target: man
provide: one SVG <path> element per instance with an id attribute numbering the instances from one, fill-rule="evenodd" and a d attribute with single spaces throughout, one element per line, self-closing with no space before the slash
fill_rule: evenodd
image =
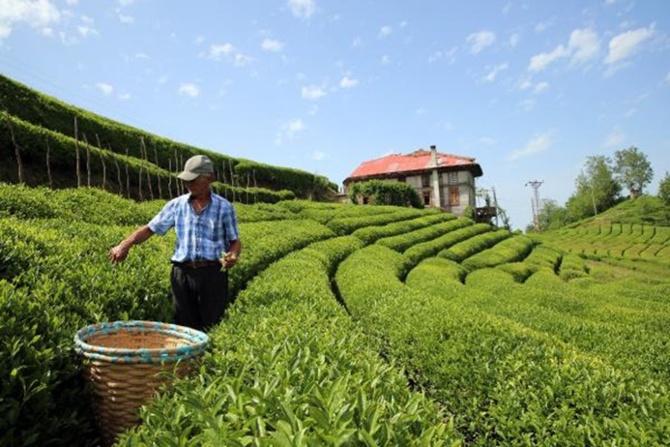
<path id="1" fill-rule="evenodd" d="M 201 330 L 206 330 L 220 321 L 230 300 L 228 296 L 228 269 L 234 266 L 240 255 L 241 247 L 234 208 L 226 199 L 212 192 L 210 186 L 214 179 L 213 163 L 207 156 L 197 155 L 187 160 L 183 172 L 177 176 L 184 182 L 189 192 L 168 202 L 160 212 L 146 225 L 139 228 L 119 244 L 109 251 L 109 259 L 115 263 L 125 260 L 132 246 L 142 243 L 154 234 L 164 235 L 170 228 L 175 227 L 177 238 L 172 263 L 171 282 L 175 315 L 175 323 Z"/>

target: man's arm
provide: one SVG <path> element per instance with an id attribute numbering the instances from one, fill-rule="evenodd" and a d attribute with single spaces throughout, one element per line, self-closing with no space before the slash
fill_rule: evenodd
<path id="1" fill-rule="evenodd" d="M 124 240 L 116 246 L 111 249 L 108 254 L 109 259 L 114 263 L 121 262 L 125 260 L 132 246 L 140 244 L 150 238 L 155 233 L 149 228 L 148 224 L 140 227 Z"/>

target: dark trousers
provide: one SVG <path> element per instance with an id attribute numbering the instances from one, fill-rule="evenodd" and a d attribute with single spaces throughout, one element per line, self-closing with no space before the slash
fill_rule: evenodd
<path id="1" fill-rule="evenodd" d="M 217 266 L 210 266 L 198 268 L 189 268 L 173 264 L 171 276 L 171 283 L 176 324 L 185 326 L 200 330 L 207 330 L 220 321 L 229 303 L 228 284 L 228 272 Z"/>

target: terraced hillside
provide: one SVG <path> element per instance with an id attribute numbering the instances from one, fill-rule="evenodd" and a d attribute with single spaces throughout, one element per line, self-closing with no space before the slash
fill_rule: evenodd
<path id="1" fill-rule="evenodd" d="M 142 412 L 144 424 L 123 436 L 118 445 L 668 445 L 670 441 L 669 361 L 670 288 L 667 266 L 659 262 L 610 258 L 587 259 L 564 249 L 560 233 L 543 242 L 432 210 L 326 204 L 302 201 L 286 201 L 271 205 L 237 205 L 244 250 L 240 263 L 230 272 L 237 298 L 224 321 L 211 332 L 212 344 L 198 373 L 165 392 Z M 169 313 L 168 259 L 174 239 L 157 237 L 135 249 L 126 263 L 112 267 L 105 258 L 106 250 L 137 224 L 145 223 L 163 204 L 159 201 L 137 204 L 100 191 L 83 189 L 57 192 L 3 185 L 0 189 L 0 309 L 2 313 L 0 409 L 9 416 L 0 421 L 0 443 L 29 445 L 95 443 L 95 431 L 80 384 L 78 360 L 72 351 L 72 332 L 87 323 L 124 318 L 168 319 Z"/>
<path id="2" fill-rule="evenodd" d="M 0 152 L 3 162 L 0 166 L 0 181 L 33 185 L 47 185 L 58 188 L 79 186 L 98 187 L 139 200 L 167 198 L 182 193 L 181 185 L 172 178 L 189 157 L 198 154 L 208 155 L 213 161 L 220 180 L 213 187 L 236 202 L 252 203 L 263 202 L 273 203 L 282 200 L 296 198 L 324 199 L 335 193 L 339 187 L 325 177 L 296 169 L 269 165 L 245 159 L 238 158 L 176 142 L 86 111 L 34 90 L 0 74 Z"/>

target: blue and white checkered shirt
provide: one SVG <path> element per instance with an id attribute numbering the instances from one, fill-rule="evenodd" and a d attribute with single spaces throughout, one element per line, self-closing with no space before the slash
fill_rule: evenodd
<path id="1" fill-rule="evenodd" d="M 195 213 L 190 201 L 190 194 L 183 195 L 169 201 L 159 213 L 150 221 L 148 225 L 152 232 L 163 236 L 170 228 L 175 227 L 177 237 L 174 254 L 171 259 L 176 262 L 182 262 L 200 260 L 217 260 L 221 258 L 224 251 L 228 251 L 231 242 L 239 239 L 236 216 L 233 206 L 224 198 L 212 192 L 210 202 L 200 214 Z"/>

